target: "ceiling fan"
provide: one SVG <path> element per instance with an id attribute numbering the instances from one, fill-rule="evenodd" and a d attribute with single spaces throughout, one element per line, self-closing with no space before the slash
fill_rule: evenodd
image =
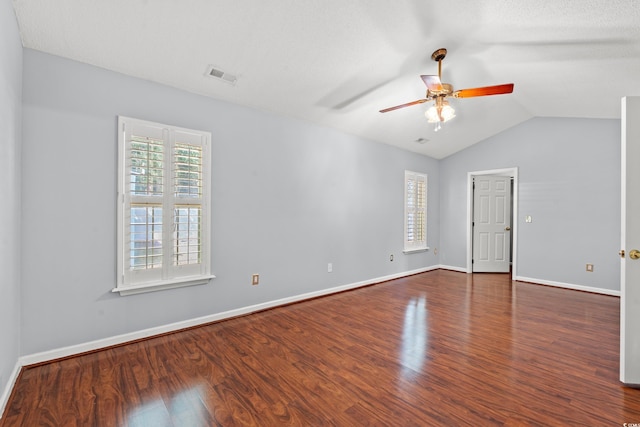
<path id="1" fill-rule="evenodd" d="M 448 104 L 446 97 L 463 98 L 513 93 L 514 83 L 474 88 L 455 90 L 451 84 L 441 82 L 442 61 L 445 57 L 447 53 L 445 47 L 437 50 L 431 55 L 431 59 L 438 62 L 438 75 L 422 75 L 420 76 L 427 87 L 426 97 L 415 101 L 383 109 L 379 112 L 384 113 L 402 108 L 424 103 L 433 100 L 435 104 L 424 113 L 430 123 L 436 123 L 436 131 L 440 129 L 440 123 L 445 122 L 455 117 L 455 110 Z"/>

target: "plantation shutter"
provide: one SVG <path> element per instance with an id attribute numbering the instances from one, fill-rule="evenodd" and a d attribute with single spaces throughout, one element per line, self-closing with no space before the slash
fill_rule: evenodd
<path id="1" fill-rule="evenodd" d="M 427 249 L 426 222 L 426 216 L 427 176 L 423 174 L 407 171 L 405 171 L 405 226 L 404 251 Z"/>
<path id="2" fill-rule="evenodd" d="M 126 123 L 125 133 L 124 162 L 125 171 L 124 176 L 125 181 L 124 192 L 124 237 L 124 252 L 125 258 L 124 283 L 129 284 L 162 280 L 165 248 L 164 197 L 166 182 L 166 147 L 168 140 L 168 131 L 162 127 L 146 123 Z"/>
<path id="3" fill-rule="evenodd" d="M 201 135 L 177 130 L 172 146 L 171 166 L 172 184 L 171 200 L 172 224 L 172 237 L 171 242 L 172 248 L 170 264 L 172 270 L 176 270 L 175 274 L 186 275 L 202 274 L 204 239 L 205 220 L 203 206 L 204 200 L 203 187 L 205 174 L 203 160 L 207 150 Z"/>

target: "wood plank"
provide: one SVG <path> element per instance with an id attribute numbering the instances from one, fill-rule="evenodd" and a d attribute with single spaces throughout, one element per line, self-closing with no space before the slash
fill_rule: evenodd
<path id="1" fill-rule="evenodd" d="M 467 274 L 438 270 L 224 321 L 26 369 L 21 373 L 2 419 L 0 426 L 130 426 L 153 425 L 173 426 L 356 425 L 618 425 L 640 422 L 640 390 L 623 387 L 618 380 L 619 356 L 619 298 L 512 281 L 507 274 Z"/>

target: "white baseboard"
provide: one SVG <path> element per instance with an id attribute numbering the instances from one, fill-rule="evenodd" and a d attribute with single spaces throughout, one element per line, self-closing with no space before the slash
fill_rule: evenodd
<path id="1" fill-rule="evenodd" d="M 620 291 L 601 288 L 590 287 L 586 286 L 566 283 L 546 280 L 532 278 L 519 276 L 516 276 L 515 280 L 519 281 L 551 286 L 594 293 L 607 295 L 614 296 L 620 296 Z"/>
<path id="2" fill-rule="evenodd" d="M 516 276 L 513 280 L 532 283 L 569 289 L 613 296 L 620 296 L 621 294 L 619 290 L 613 290 L 609 289 L 592 287 L 560 282 L 526 277 L 520 276 Z M 463 273 L 467 273 L 467 269 L 460 267 L 444 265 L 439 265 L 438 268 L 442 269 L 455 271 Z"/>
<path id="3" fill-rule="evenodd" d="M 20 366 L 26 366 L 55 360 L 130 342 L 209 323 L 256 312 L 309 299 L 357 288 L 433 270 L 440 268 L 438 265 L 375 278 L 363 281 L 280 299 L 196 318 L 147 329 L 101 339 L 24 356 L 20 357 L 19 362 Z"/>
<path id="4" fill-rule="evenodd" d="M 453 266 L 443 265 L 439 265 L 438 268 L 441 269 L 454 271 L 463 273 L 467 273 L 467 269 L 462 267 Z"/>
<path id="5" fill-rule="evenodd" d="M 0 398 L 0 420 L 3 415 L 10 396 L 22 368 L 19 359 L 13 369 L 11 373 L 6 385 Z"/>

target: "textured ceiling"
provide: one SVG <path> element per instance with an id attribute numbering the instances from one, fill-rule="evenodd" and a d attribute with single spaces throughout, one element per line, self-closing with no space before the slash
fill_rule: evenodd
<path id="1" fill-rule="evenodd" d="M 534 116 L 604 118 L 620 118 L 620 97 L 640 94 L 640 2 L 633 0 L 481 0 L 436 1 L 412 0 L 68 0 L 13 0 L 24 46 L 227 101 L 298 118 L 440 159 Z M 383 114 L 377 110 L 425 97 L 425 89 L 419 74 L 437 74 L 437 64 L 429 57 L 440 46 L 449 49 L 443 64 L 443 80 L 458 89 L 515 82 L 514 94 L 451 100 L 458 114 L 437 133 L 424 117 L 427 103 Z M 235 86 L 207 76 L 210 65 L 238 77 Z M 424 145 L 414 142 L 420 138 L 429 140 Z"/>

